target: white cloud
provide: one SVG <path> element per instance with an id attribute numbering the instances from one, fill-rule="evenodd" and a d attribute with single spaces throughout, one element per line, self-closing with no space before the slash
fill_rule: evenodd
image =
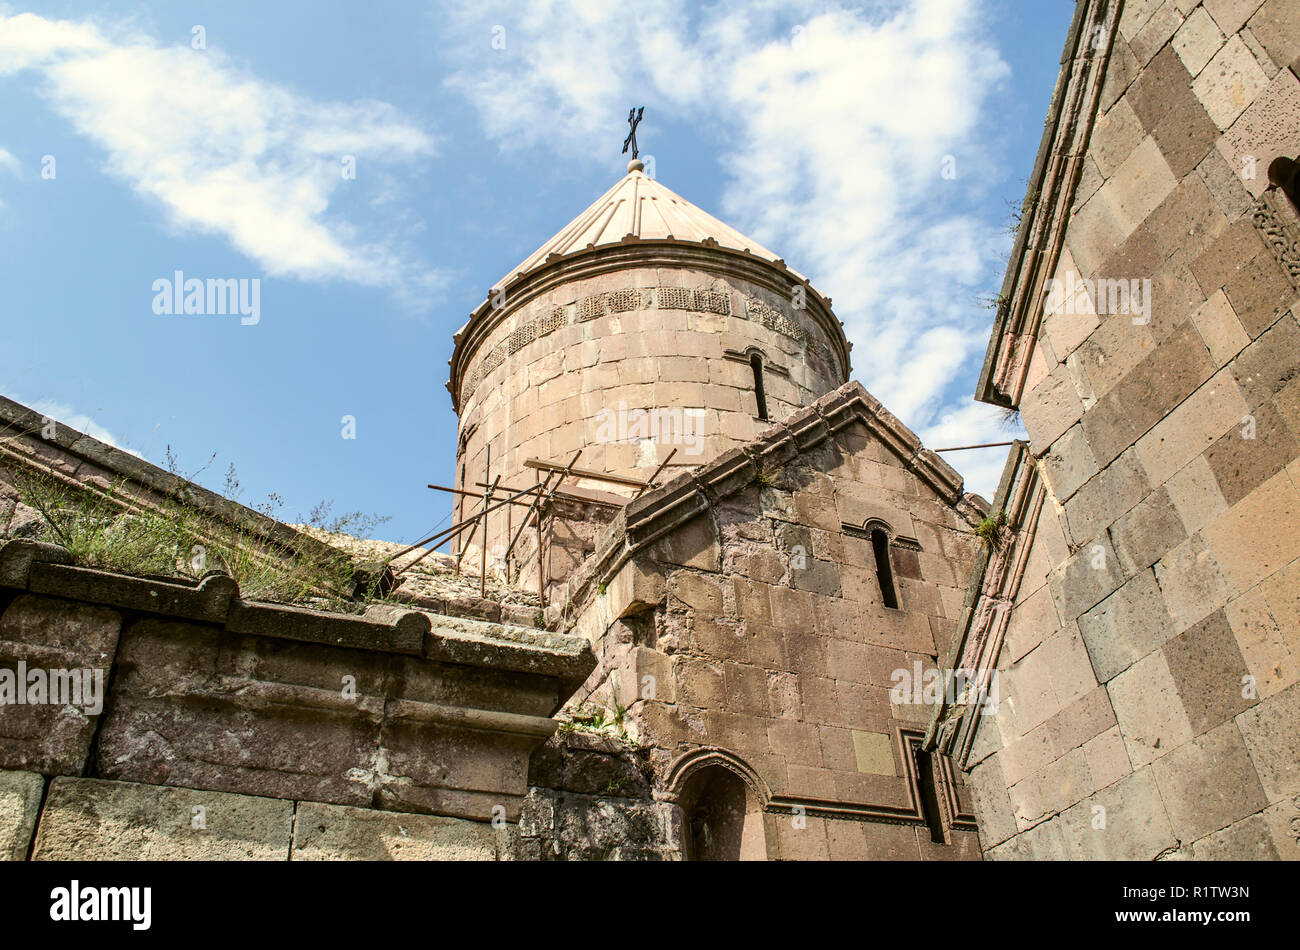
<path id="1" fill-rule="evenodd" d="M 722 199 L 723 216 L 811 277 L 818 289 L 832 297 L 854 347 L 854 373 L 906 423 L 924 432 L 943 424 L 973 426 L 955 440 L 960 444 L 989 441 L 985 417 L 968 411 L 992 316 L 975 298 L 999 277 L 996 255 L 1005 238 L 978 214 L 968 175 L 983 162 L 985 140 L 997 131 L 987 112 L 988 98 L 1010 71 L 983 33 L 978 0 L 920 0 L 870 3 L 866 10 L 811 0 L 691 8 L 680 2 L 636 5 L 550 0 L 519 13 L 513 6 L 465 2 L 452 9 L 466 62 L 448 81 L 477 107 L 485 131 L 505 149 L 550 148 L 569 159 L 606 155 L 631 101 L 691 120 L 715 138 L 728 179 Z M 991 495 L 997 481 L 982 462 L 969 487 Z M 489 49 L 490 24 L 506 26 L 506 50 Z M 669 158 L 659 153 L 656 165 L 665 182 L 673 187 Z M 957 181 L 940 176 L 946 156 L 954 156 Z M 969 453 L 961 453 L 956 468 L 971 473 Z"/>
<path id="2" fill-rule="evenodd" d="M 1002 442 L 1025 437 L 1019 423 L 1010 423 L 1002 409 L 973 401 L 963 406 L 943 411 L 933 422 L 918 433 L 927 446 L 935 449 Z M 1009 447 L 990 448 L 943 453 L 942 458 L 965 476 L 967 489 L 981 494 L 992 503 L 1009 451 Z"/>
<path id="3" fill-rule="evenodd" d="M 176 228 L 220 235 L 272 275 L 314 280 L 336 278 L 370 286 L 389 286 L 404 295 L 433 288 L 439 278 L 387 236 L 365 237 L 360 228 L 329 214 L 331 198 L 346 182 L 340 173 L 342 155 L 356 155 L 359 177 L 384 162 L 409 162 L 434 153 L 433 139 L 389 104 L 373 101 L 351 103 L 317 102 L 249 74 L 219 50 L 160 45 L 143 35 L 108 35 L 92 24 L 47 20 L 31 14 L 0 18 L 0 76 L 30 69 L 40 73 L 40 90 L 59 114 L 105 151 L 107 171 L 160 205 Z"/>
<path id="4" fill-rule="evenodd" d="M 0 146 L 0 167 L 15 177 L 21 177 L 21 167 L 19 161 L 8 151 Z"/>

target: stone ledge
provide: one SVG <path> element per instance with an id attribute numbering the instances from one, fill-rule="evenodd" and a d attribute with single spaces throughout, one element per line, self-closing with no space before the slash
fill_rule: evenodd
<path id="1" fill-rule="evenodd" d="M 349 649 L 408 655 L 447 662 L 555 677 L 576 688 L 596 665 L 588 644 L 582 638 L 514 625 L 439 615 L 389 604 L 372 604 L 363 616 L 331 613 L 308 608 L 240 600 L 236 582 L 225 574 L 211 574 L 196 584 L 177 578 L 162 579 L 132 576 L 71 565 L 69 553 L 61 546 L 17 539 L 0 546 L 0 586 L 58 598 L 121 608 L 165 617 L 219 624 L 230 633 L 324 644 Z"/>

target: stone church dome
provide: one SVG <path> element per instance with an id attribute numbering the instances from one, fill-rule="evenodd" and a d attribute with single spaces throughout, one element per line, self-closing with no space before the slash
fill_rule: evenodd
<path id="1" fill-rule="evenodd" d="M 498 282 L 455 335 L 448 386 L 459 421 L 455 486 L 471 493 L 499 476 L 503 487 L 530 484 L 545 465 L 573 459 L 588 474 L 567 482 L 577 488 L 599 490 L 625 502 L 647 481 L 698 468 L 842 385 L 850 378 L 849 345 L 828 300 L 777 255 L 646 175 L 641 161 L 632 160 L 624 177 Z M 506 526 L 493 524 L 486 537 L 491 550 L 500 545 Z"/>

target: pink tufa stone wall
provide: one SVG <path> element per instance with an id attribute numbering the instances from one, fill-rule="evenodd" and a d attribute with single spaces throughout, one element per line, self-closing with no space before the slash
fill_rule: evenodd
<path id="1" fill-rule="evenodd" d="M 502 475 L 501 486 L 533 485 L 536 473 L 524 466 L 525 459 L 568 460 L 582 448 L 577 467 L 647 480 L 674 448 L 678 451 L 660 482 L 754 438 L 768 423 L 758 417 L 750 354 L 761 354 L 768 418 L 780 419 L 837 387 L 846 379 L 842 343 L 825 330 L 828 322 L 841 332 L 828 311 L 794 310 L 791 289 L 775 269 L 746 260 L 744 269 L 728 263 L 726 256 L 695 248 L 699 267 L 646 267 L 633 256 L 595 276 L 559 274 L 547 290 L 505 306 L 498 320 L 490 309 L 480 322 L 494 325 L 468 343 L 461 341 L 452 385 L 459 393 L 460 437 L 455 476 L 468 490 L 481 491 L 490 443 L 492 476 Z M 507 542 L 505 518 L 492 519 L 487 535 L 489 551 L 498 558 Z M 630 497 L 634 489 L 600 482 L 571 480 L 567 483 Z M 761 281 L 738 276 L 738 271 L 773 271 Z M 463 499 L 461 512 L 471 514 L 479 502 Z M 481 534 L 469 545 L 477 552 Z"/>
<path id="2" fill-rule="evenodd" d="M 1013 264 L 1007 313 L 1027 316 L 993 347 L 993 387 L 1022 411 L 1030 447 L 1004 497 L 1025 496 L 1042 511 L 1015 524 L 1019 584 L 984 583 L 976 613 L 991 618 L 998 602 L 1014 603 L 1004 632 L 992 621 L 969 635 L 1002 637 L 997 666 L 1008 703 L 966 735 L 984 846 L 993 858 L 1299 858 L 1300 793 L 1300 517 L 1300 221 L 1292 199 L 1268 183 L 1267 168 L 1276 156 L 1300 156 L 1300 12 L 1293 0 L 1127 0 L 1115 11 L 1084 2 L 1085 37 L 1097 22 L 1106 43 L 1067 50 L 1060 128 L 1093 129 L 1081 142 L 1058 136 L 1026 227 L 1035 247 L 1060 251 Z M 1099 294 L 1081 307 L 1040 310 L 1047 275 L 1062 281 L 1149 281 L 1149 312 L 1116 312 Z"/>
<path id="3" fill-rule="evenodd" d="M 919 445 L 900 456 L 878 432 L 902 428 L 887 414 L 854 419 L 848 408 L 871 398 L 852 383 L 746 448 L 695 474 L 713 500 L 698 514 L 661 535 L 657 521 L 690 504 L 690 485 L 680 480 L 633 507 L 617 531 L 659 538 L 639 548 L 601 584 L 593 574 L 573 628 L 591 638 L 600 664 L 574 702 L 626 708 L 631 731 L 648 746 L 660 794 L 677 801 L 693 775 L 711 764 L 743 776 L 762 830 L 743 829 L 742 854 L 761 838 L 768 857 L 787 859 L 979 858 L 967 791 L 945 760 L 918 761 L 915 754 L 933 706 L 890 701 L 898 672 L 936 669 L 936 643 L 948 643 L 961 610 L 964 590 L 979 544 L 972 530 L 983 509 L 955 483 L 936 487 L 913 467 Z M 861 529 L 868 524 L 887 524 L 899 608 L 884 607 L 872 544 Z M 923 803 L 927 784 L 936 791 L 932 816 Z M 606 537 L 597 549 L 618 548 Z M 932 821 L 942 842 L 932 841 Z"/>

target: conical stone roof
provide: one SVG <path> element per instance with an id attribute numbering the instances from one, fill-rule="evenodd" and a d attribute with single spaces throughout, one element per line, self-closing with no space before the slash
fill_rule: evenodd
<path id="1" fill-rule="evenodd" d="M 641 161 L 629 162 L 629 172 L 590 206 L 498 282 L 497 287 L 505 287 L 518 277 L 546 264 L 552 258 L 603 246 L 624 243 L 628 240 L 669 240 L 709 245 L 747 253 L 755 257 L 784 266 L 778 256 L 760 244 L 704 211 L 645 174 Z"/>

